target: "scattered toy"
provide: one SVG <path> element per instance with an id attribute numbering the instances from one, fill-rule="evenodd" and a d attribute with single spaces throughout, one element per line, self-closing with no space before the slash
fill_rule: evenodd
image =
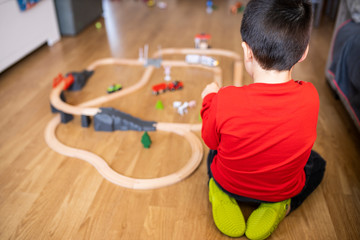
<path id="1" fill-rule="evenodd" d="M 167 83 L 169 84 L 163 83 L 157 84 L 152 87 L 152 93 L 155 95 L 160 95 L 158 94 L 163 93 L 168 90 L 170 91 L 179 90 L 183 88 L 183 83 L 180 81 L 174 81 L 174 82 Z"/>
<path id="2" fill-rule="evenodd" d="M 176 108 L 178 108 L 182 105 L 181 101 L 174 101 L 173 103 L 173 107 Z"/>
<path id="3" fill-rule="evenodd" d="M 236 14 L 242 12 L 245 8 L 241 2 L 237 2 L 237 3 L 231 6 L 230 11 L 231 13 L 235 15 Z"/>
<path id="4" fill-rule="evenodd" d="M 182 103 L 181 101 L 174 101 L 173 103 L 173 107 L 176 108 L 178 113 L 182 116 L 187 113 L 188 113 L 188 107 L 192 108 L 195 107 L 196 103 L 196 101 L 194 100 L 191 101 Z"/>
<path id="5" fill-rule="evenodd" d="M 209 15 L 210 14 L 213 12 L 213 1 L 212 0 L 208 0 L 206 3 L 206 11 Z"/>
<path id="6" fill-rule="evenodd" d="M 163 93 L 167 90 L 167 86 L 166 83 L 159 83 L 161 84 L 154 85 L 152 88 L 152 93 L 155 95 L 160 95 L 158 94 Z"/>
<path id="7" fill-rule="evenodd" d="M 74 78 L 72 74 L 67 74 L 67 76 L 65 77 L 60 73 L 59 72 L 58 76 L 53 79 L 53 88 L 55 88 L 60 82 L 64 81 L 65 84 L 64 85 L 63 90 L 67 90 L 73 83 L 74 82 Z"/>
<path id="8" fill-rule="evenodd" d="M 190 101 L 189 102 L 189 107 L 192 108 L 196 106 L 196 101 L 194 100 Z"/>
<path id="9" fill-rule="evenodd" d="M 189 54 L 185 56 L 185 61 L 190 64 L 200 64 L 211 67 L 214 67 L 219 65 L 219 62 L 215 59 L 211 57 L 207 56 L 203 56 L 194 54 Z"/>
<path id="10" fill-rule="evenodd" d="M 188 113 L 188 109 L 187 109 L 189 106 L 188 102 L 184 102 L 181 106 L 179 106 L 177 110 L 178 110 L 178 113 L 183 116 L 185 114 L 183 113 Z"/>
<path id="11" fill-rule="evenodd" d="M 171 71 L 171 67 L 169 66 L 164 66 L 164 70 L 165 68 L 164 73 L 165 75 L 164 80 L 166 81 L 170 81 L 171 79 L 170 73 Z"/>
<path id="12" fill-rule="evenodd" d="M 97 30 L 98 29 L 101 29 L 102 27 L 102 23 L 100 22 L 96 22 L 95 26 Z"/>
<path id="13" fill-rule="evenodd" d="M 168 90 L 172 91 L 177 90 L 179 90 L 183 88 L 183 83 L 180 81 L 172 81 L 174 82 L 170 82 L 168 85 Z"/>
<path id="14" fill-rule="evenodd" d="M 161 8 L 159 9 L 163 9 L 167 8 L 167 3 L 165 2 L 161 2 L 163 1 L 157 3 L 157 7 Z"/>
<path id="15" fill-rule="evenodd" d="M 163 104 L 161 100 L 158 100 L 156 104 L 156 109 L 161 110 L 165 109 L 164 108 Z"/>
<path id="16" fill-rule="evenodd" d="M 147 6 L 150 7 L 154 7 L 155 5 L 155 1 L 153 0 L 148 0 L 147 2 Z"/>
<path id="17" fill-rule="evenodd" d="M 200 49 L 206 49 L 210 48 L 209 44 L 210 38 L 211 40 L 211 36 L 210 34 L 200 33 L 202 34 L 197 34 L 194 39 L 195 44 L 195 48 Z"/>
<path id="18" fill-rule="evenodd" d="M 114 84 L 110 86 L 107 88 L 107 93 L 113 93 L 122 89 L 122 85 L 120 84 Z"/>
<path id="19" fill-rule="evenodd" d="M 64 78 L 62 74 L 60 73 L 53 79 L 53 83 L 52 87 L 55 88 L 63 79 Z"/>
<path id="20" fill-rule="evenodd" d="M 152 144 L 150 137 L 147 132 L 146 130 L 142 136 L 141 141 L 142 145 L 143 143 L 144 148 L 150 148 L 151 142 Z"/>

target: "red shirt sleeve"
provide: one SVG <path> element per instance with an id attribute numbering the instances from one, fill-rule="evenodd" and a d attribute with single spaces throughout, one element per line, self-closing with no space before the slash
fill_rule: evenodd
<path id="1" fill-rule="evenodd" d="M 203 100 L 201 112 L 202 122 L 202 138 L 207 146 L 211 149 L 216 150 L 218 146 L 220 138 L 220 136 L 217 131 L 216 122 L 216 118 L 217 98 L 217 94 L 215 93 L 211 93 L 207 95 L 206 95 Z"/>

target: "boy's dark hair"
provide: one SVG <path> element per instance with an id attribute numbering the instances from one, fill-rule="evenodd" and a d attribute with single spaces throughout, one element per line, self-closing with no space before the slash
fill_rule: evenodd
<path id="1" fill-rule="evenodd" d="M 289 70 L 300 60 L 306 49 L 309 42 L 312 23 L 312 8 L 311 3 L 307 0 L 250 0 L 244 12 L 241 28 L 241 33 L 243 41 L 247 43 L 253 52 L 255 58 L 259 63 L 261 67 L 267 70 L 279 70 L 277 71 Z"/>

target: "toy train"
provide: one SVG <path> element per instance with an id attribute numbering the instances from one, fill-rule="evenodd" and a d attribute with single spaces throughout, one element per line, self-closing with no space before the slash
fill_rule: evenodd
<path id="1" fill-rule="evenodd" d="M 210 67 L 215 67 L 219 65 L 219 62 L 215 59 L 211 57 L 207 56 L 203 56 L 194 54 L 188 54 L 190 55 L 186 55 L 185 61 L 190 64 L 199 64 Z"/>
<path id="2" fill-rule="evenodd" d="M 107 93 L 113 93 L 122 89 L 122 85 L 120 84 L 114 84 L 110 86 L 107 88 Z"/>
<path id="3" fill-rule="evenodd" d="M 165 83 L 161 83 L 153 86 L 152 89 L 152 93 L 155 95 L 159 95 L 160 93 L 164 93 L 166 91 L 172 91 L 179 90 L 183 88 L 183 83 L 180 81 L 173 81 L 175 82 Z"/>

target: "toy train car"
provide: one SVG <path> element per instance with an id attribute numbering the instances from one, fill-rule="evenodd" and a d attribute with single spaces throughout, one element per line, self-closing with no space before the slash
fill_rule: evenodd
<path id="1" fill-rule="evenodd" d="M 219 62 L 215 59 L 211 57 L 207 56 L 203 56 L 194 54 L 188 54 L 190 55 L 186 55 L 185 61 L 190 64 L 199 64 L 210 67 L 214 67 L 219 65 Z"/>
<path id="2" fill-rule="evenodd" d="M 110 86 L 107 88 L 107 93 L 113 93 L 122 89 L 122 85 L 120 84 L 114 84 Z"/>
<path id="3" fill-rule="evenodd" d="M 55 88 L 59 83 L 60 85 L 60 82 L 64 81 L 64 83 L 63 90 L 67 90 L 74 82 L 74 78 L 72 74 L 67 74 L 65 78 L 60 72 L 58 75 L 58 76 L 53 79 L 53 88 Z"/>
<path id="4" fill-rule="evenodd" d="M 180 81 L 175 81 L 167 84 L 165 83 L 161 83 L 153 86 L 152 89 L 152 93 L 155 95 L 159 95 L 160 93 L 164 93 L 166 91 L 172 91 L 179 90 L 183 88 L 183 83 Z"/>

